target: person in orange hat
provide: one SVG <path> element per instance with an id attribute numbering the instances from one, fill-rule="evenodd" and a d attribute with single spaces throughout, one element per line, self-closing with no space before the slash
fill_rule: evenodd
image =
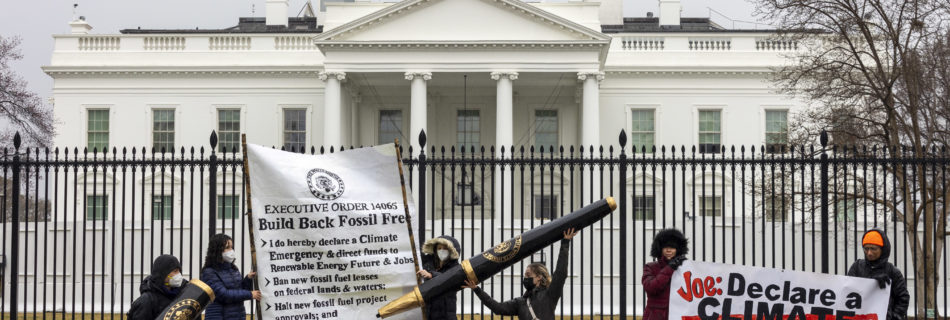
<path id="1" fill-rule="evenodd" d="M 903 274 L 899 269 L 888 261 L 891 249 L 891 243 L 882 230 L 872 229 L 865 232 L 862 242 L 865 259 L 859 259 L 852 264 L 847 273 L 848 276 L 867 278 L 876 280 L 880 288 L 885 289 L 889 283 L 891 287 L 887 316 L 885 320 L 902 320 L 906 318 L 909 302 L 909 296 Z"/>

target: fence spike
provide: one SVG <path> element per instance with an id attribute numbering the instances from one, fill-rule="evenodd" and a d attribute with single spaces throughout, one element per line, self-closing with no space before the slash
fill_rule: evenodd
<path id="1" fill-rule="evenodd" d="M 426 134 L 424 129 L 421 129 L 418 138 L 419 146 L 424 148 L 426 145 Z"/>
<path id="2" fill-rule="evenodd" d="M 216 149 L 218 141 L 218 138 L 215 130 L 212 130 L 210 137 L 210 144 L 212 152 Z"/>
<path id="3" fill-rule="evenodd" d="M 619 135 L 619 142 L 621 149 L 625 147 L 627 141 L 627 137 L 624 129 L 622 129 Z"/>

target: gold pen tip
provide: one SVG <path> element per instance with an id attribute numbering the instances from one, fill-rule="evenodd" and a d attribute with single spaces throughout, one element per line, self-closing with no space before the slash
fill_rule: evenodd
<path id="1" fill-rule="evenodd" d="M 410 292 L 390 302 L 378 310 L 377 317 L 384 318 L 416 308 L 424 306 L 424 302 L 422 298 L 421 293 L 418 287 L 415 287 L 412 292 Z"/>

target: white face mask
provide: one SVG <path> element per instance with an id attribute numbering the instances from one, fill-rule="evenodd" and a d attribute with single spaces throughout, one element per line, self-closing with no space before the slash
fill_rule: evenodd
<path id="1" fill-rule="evenodd" d="M 179 273 L 169 279 L 169 286 L 174 288 L 179 287 L 181 287 L 184 281 L 184 277 Z"/>
<path id="2" fill-rule="evenodd" d="M 441 250 L 437 250 L 437 254 L 439 258 L 439 259 L 443 261 L 448 259 L 449 255 L 449 251 L 444 249 L 439 249 Z"/>
<path id="3" fill-rule="evenodd" d="M 236 255 L 234 250 L 229 250 L 231 251 L 225 251 L 222 255 L 223 258 L 225 262 L 229 263 L 233 263 L 236 259 Z"/>

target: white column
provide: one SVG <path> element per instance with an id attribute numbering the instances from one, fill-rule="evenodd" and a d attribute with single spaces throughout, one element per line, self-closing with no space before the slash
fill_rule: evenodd
<path id="1" fill-rule="evenodd" d="M 411 81 L 410 125 L 407 135 L 408 142 L 400 142 L 404 145 L 411 145 L 414 153 L 418 154 L 419 148 L 418 138 L 421 131 L 426 130 L 427 137 L 431 134 L 427 129 L 427 81 L 431 80 L 432 74 L 428 72 L 405 72 L 405 79 Z"/>
<path id="2" fill-rule="evenodd" d="M 599 135 L 599 82 L 604 79 L 604 72 L 581 72 L 577 74 L 578 80 L 583 82 L 582 119 L 582 144 L 586 149 L 593 145 L 595 149 L 600 146 Z"/>
<path id="3" fill-rule="evenodd" d="M 513 143 L 513 88 L 512 81 L 518 80 L 518 72 L 492 72 L 490 78 L 497 81 L 496 88 L 496 148 L 503 146 L 510 148 Z"/>
<path id="4" fill-rule="evenodd" d="M 582 127 L 581 142 L 584 149 L 584 156 L 593 158 L 598 152 L 600 146 L 599 133 L 600 129 L 599 122 L 599 82 L 604 79 L 604 73 L 600 72 L 578 72 L 578 80 L 583 82 L 582 105 Z M 588 166 L 582 170 L 582 180 L 583 184 L 580 190 L 582 190 L 581 205 L 585 205 L 601 199 L 607 196 L 613 196 L 601 194 L 601 182 L 597 173 L 599 169 L 595 168 L 593 176 Z M 594 146 L 594 154 L 590 154 L 590 146 Z"/>
<path id="5" fill-rule="evenodd" d="M 513 135 L 513 86 L 512 81 L 518 79 L 518 72 L 491 72 L 491 79 L 496 80 L 496 151 L 498 155 L 509 159 L 512 155 Z M 496 167 L 495 190 L 494 194 L 499 196 L 494 197 L 493 202 L 493 206 L 498 217 L 510 217 L 512 214 L 511 210 L 512 206 L 512 196 L 513 192 L 511 184 L 512 178 L 512 171 L 508 168 L 499 167 Z M 506 152 L 503 155 L 499 152 L 503 146 Z M 495 220 L 504 222 L 504 218 Z"/>
<path id="6" fill-rule="evenodd" d="M 324 136 L 323 145 L 328 148 L 331 146 L 338 148 L 342 145 L 342 101 L 341 82 L 345 81 L 347 75 L 343 72 L 323 72 L 319 74 L 319 79 L 326 82 L 324 97 Z"/>

